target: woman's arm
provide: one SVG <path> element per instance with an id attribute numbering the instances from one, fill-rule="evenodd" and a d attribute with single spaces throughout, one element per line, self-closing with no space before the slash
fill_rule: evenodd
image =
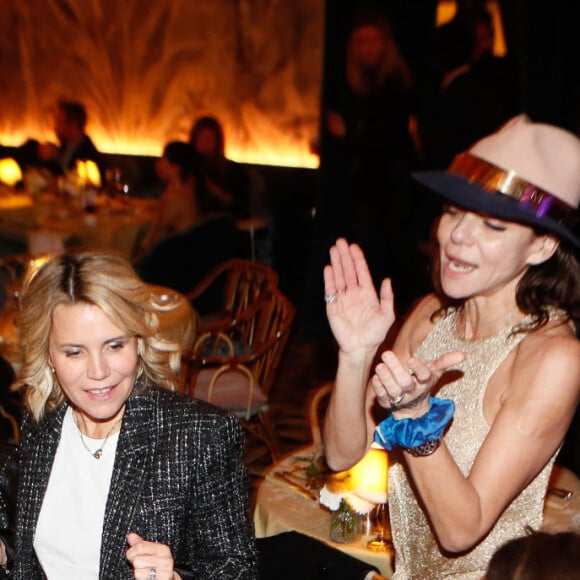
<path id="1" fill-rule="evenodd" d="M 206 437 L 205 448 L 199 451 L 200 462 L 190 468 L 197 472 L 190 510 L 192 518 L 190 528 L 192 536 L 190 562 L 177 564 L 191 566 L 195 578 L 252 579 L 257 578 L 257 554 L 253 533 L 253 526 L 249 509 L 247 473 L 243 461 L 243 434 L 238 418 L 228 415 L 208 418 L 212 426 Z"/>
<path id="2" fill-rule="evenodd" d="M 15 532 L 16 501 L 17 495 L 18 461 L 18 447 L 14 444 L 3 442 L 0 446 L 0 460 L 1 464 L 0 471 L 0 566 L 5 568 L 10 566 L 13 554 L 13 548 Z"/>
<path id="3" fill-rule="evenodd" d="M 547 332 L 538 332 L 538 336 L 529 336 L 521 343 L 512 359 L 508 359 L 497 371 L 488 388 L 495 391 L 496 401 L 485 401 L 484 407 L 491 429 L 479 452 L 469 475 L 464 477 L 444 444 L 429 457 L 414 457 L 408 453 L 404 453 L 413 480 L 439 540 L 445 549 L 456 552 L 471 548 L 491 529 L 505 508 L 538 474 L 557 450 L 562 441 L 580 396 L 580 342 L 570 336 L 554 336 Z M 394 413 L 399 418 L 412 416 L 412 410 L 407 410 L 406 414 Z"/>
<path id="4" fill-rule="evenodd" d="M 325 267 L 324 274 L 326 296 L 331 298 L 327 305 L 327 313 L 330 325 L 339 347 L 338 370 L 324 425 L 325 456 L 331 468 L 341 470 L 349 467 L 360 459 L 368 447 L 374 426 L 370 412 L 373 398 L 367 387 L 371 367 L 377 349 L 384 340 L 394 320 L 393 295 L 389 280 L 383 282 L 379 297 L 376 292 L 363 253 L 357 245 L 350 245 L 342 238 L 330 250 L 331 264 Z"/>

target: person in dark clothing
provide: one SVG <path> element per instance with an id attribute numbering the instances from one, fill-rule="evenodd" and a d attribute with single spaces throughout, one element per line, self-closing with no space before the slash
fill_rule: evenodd
<path id="1" fill-rule="evenodd" d="M 388 275 L 397 289 L 398 310 L 404 311 L 428 285 L 428 275 L 423 273 L 422 259 L 416 240 L 423 236 L 416 229 L 416 213 L 420 205 L 416 197 L 418 191 L 410 176 L 418 161 L 413 129 L 414 123 L 413 79 L 409 68 L 399 49 L 389 23 L 377 12 L 363 12 L 356 17 L 347 41 L 345 74 L 341 86 L 327 92 L 322 116 L 320 154 L 321 158 L 319 195 L 316 211 L 311 282 L 307 290 L 306 303 L 316 300 L 320 290 L 320 263 L 335 239 L 343 235 L 364 247 L 375 284 Z M 306 316 L 308 324 L 321 314 L 318 310 Z"/>
<path id="2" fill-rule="evenodd" d="M 435 37 L 435 60 L 434 65 L 437 88 L 430 102 L 420 116 L 419 127 L 425 166 L 445 169 L 457 154 L 465 150 L 472 143 L 495 130 L 518 112 L 517 93 L 510 62 L 507 57 L 497 57 L 493 55 L 493 31 L 489 15 L 486 11 L 463 10 L 452 20 L 437 29 Z"/>
<path id="3" fill-rule="evenodd" d="M 190 133 L 190 143 L 201 159 L 200 169 L 204 187 L 206 188 L 213 205 L 217 209 L 230 212 L 237 219 L 244 219 L 255 212 L 251 202 L 250 183 L 249 174 L 243 166 L 226 157 L 225 152 L 225 140 L 222 125 L 215 117 L 205 116 L 197 119 L 194 123 Z"/>
<path id="4" fill-rule="evenodd" d="M 105 176 L 102 156 L 86 132 L 87 116 L 86 109 L 81 103 L 68 101 L 60 101 L 57 106 L 54 121 L 54 131 L 58 141 L 58 146 L 52 143 L 41 143 L 33 139 L 27 141 L 15 152 L 15 158 L 22 168 L 37 167 L 48 169 L 53 175 L 62 175 L 74 167 L 78 160 L 87 160 L 94 161 L 98 166 L 102 184 Z"/>

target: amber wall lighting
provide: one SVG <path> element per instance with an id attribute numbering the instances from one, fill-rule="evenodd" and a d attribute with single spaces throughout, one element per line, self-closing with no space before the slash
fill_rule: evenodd
<path id="1" fill-rule="evenodd" d="M 23 178 L 21 169 L 17 162 L 12 158 L 5 158 L 0 160 L 0 181 L 10 187 L 14 187 L 18 182 L 22 181 Z"/>

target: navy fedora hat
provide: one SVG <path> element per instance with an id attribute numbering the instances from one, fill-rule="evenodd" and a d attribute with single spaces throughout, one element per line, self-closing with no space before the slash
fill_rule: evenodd
<path id="1" fill-rule="evenodd" d="M 574 226 L 578 219 L 578 205 L 580 201 L 580 139 L 568 131 L 548 124 L 534 123 L 525 115 L 520 115 L 510 120 L 496 132 L 478 141 L 465 152 L 458 155 L 446 171 L 423 171 L 412 174 L 416 180 L 452 203 L 470 210 L 544 229 L 580 249 L 580 239 L 574 234 Z"/>

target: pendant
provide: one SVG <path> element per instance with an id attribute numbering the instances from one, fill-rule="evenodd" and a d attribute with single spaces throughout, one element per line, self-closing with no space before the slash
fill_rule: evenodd
<path id="1" fill-rule="evenodd" d="M 93 457 L 98 460 L 102 456 L 102 452 L 103 452 L 102 448 L 98 448 L 93 454 Z"/>

